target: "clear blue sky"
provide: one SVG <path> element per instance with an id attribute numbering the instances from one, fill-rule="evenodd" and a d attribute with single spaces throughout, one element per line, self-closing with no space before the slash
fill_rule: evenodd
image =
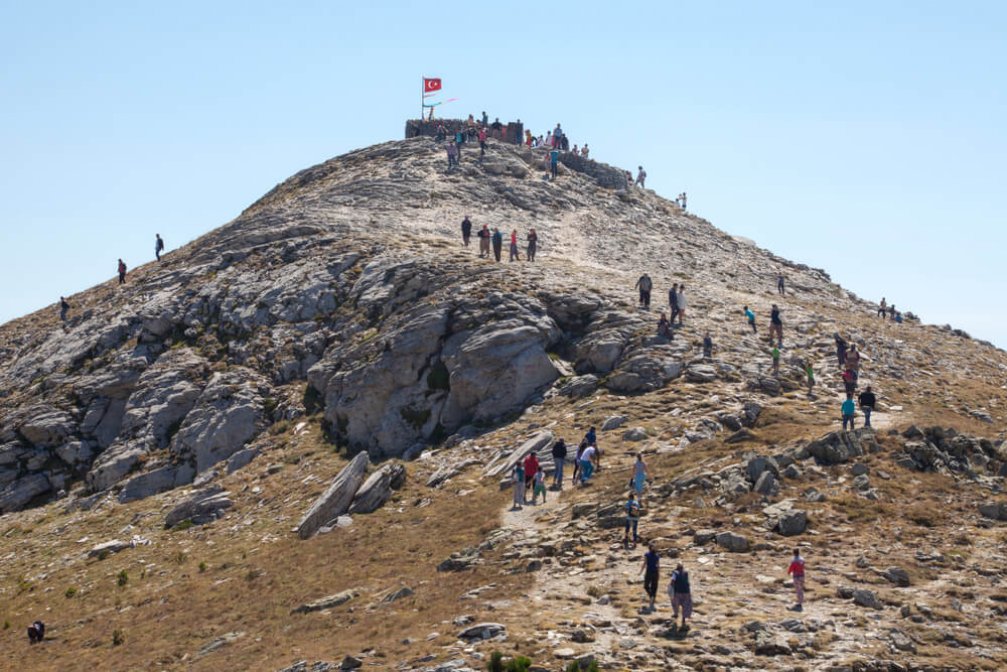
<path id="1" fill-rule="evenodd" d="M 746 236 L 783 256 L 829 270 L 833 278 L 865 298 L 886 298 L 936 324 L 950 324 L 1006 347 L 1005 278 L 1007 162 L 1007 2 L 687 2 L 443 4 L 414 2 L 251 2 L 93 3 L 0 0 L 0 321 L 16 317 L 113 276 L 118 256 L 135 266 L 151 258 L 155 231 L 173 248 L 229 220 L 264 192 L 295 171 L 354 148 L 401 137 L 405 118 L 416 115 L 421 75 L 442 76 L 453 117 L 483 111 L 506 120 L 519 117 L 538 133 L 560 121 L 576 143 L 589 142 L 596 158 L 629 168 L 644 164 L 650 185 L 668 197 L 687 189 L 692 209 L 729 233 Z"/>

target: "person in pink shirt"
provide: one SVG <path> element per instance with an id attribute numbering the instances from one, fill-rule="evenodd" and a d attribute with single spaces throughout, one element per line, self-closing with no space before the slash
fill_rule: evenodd
<path id="1" fill-rule="evenodd" d="M 510 243 L 510 262 L 520 261 L 518 246 L 518 233 L 516 229 L 513 229 L 511 234 Z"/>
<path id="2" fill-rule="evenodd" d="M 805 566 L 804 560 L 800 555 L 799 549 L 794 549 L 793 554 L 793 559 L 788 569 L 788 575 L 792 575 L 796 595 L 797 603 L 793 609 L 796 611 L 803 611 L 804 592 Z"/>

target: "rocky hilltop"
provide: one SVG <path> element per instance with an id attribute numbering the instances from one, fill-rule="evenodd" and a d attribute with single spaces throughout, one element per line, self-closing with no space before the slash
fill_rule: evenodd
<path id="1" fill-rule="evenodd" d="M 983 623 L 1002 612 L 999 520 L 1007 519 L 1000 495 L 1007 466 L 1003 411 L 1007 354 L 951 328 L 878 319 L 875 306 L 832 283 L 828 275 L 732 237 L 646 189 L 613 189 L 610 166 L 567 156 L 556 181 L 544 179 L 543 153 L 492 141 L 483 160 L 466 150 L 459 169 L 446 173 L 443 151 L 428 138 L 413 138 L 352 152 L 291 176 L 227 225 L 131 273 L 124 287 L 108 282 L 74 296 L 66 324 L 49 308 L 0 327 L 0 529 L 10 561 L 2 590 L 17 624 L 44 609 L 64 634 L 24 658 L 27 668 L 186 669 L 275 669 L 301 656 L 324 660 L 351 654 L 372 669 L 476 669 L 492 648 L 529 655 L 546 670 L 593 657 L 610 669 L 803 667 L 807 669 L 996 668 L 1007 660 L 1000 631 Z M 668 557 L 690 562 L 698 584 L 696 629 L 682 635 L 668 628 L 669 613 L 639 611 L 639 551 L 618 545 L 628 464 L 639 450 L 653 470 L 642 531 Z M 548 504 L 510 512 L 497 484 L 516 460 L 535 449 L 551 469 L 548 450 L 558 436 L 574 444 L 590 424 L 599 426 L 605 466 L 591 487 L 551 493 Z M 837 332 L 863 351 L 862 380 L 880 394 L 873 430 L 839 431 L 840 382 L 833 347 Z M 505 232 L 538 230 L 536 262 L 497 263 L 462 245 L 459 224 L 464 216 Z M 779 566 L 795 542 L 807 547 L 811 603 L 801 615 L 788 612 Z M 685 321 L 670 340 L 655 333 L 672 282 L 688 287 Z M 783 309 L 784 345 L 780 372 L 769 369 L 768 314 L 774 302 Z M 276 607 L 227 602 L 227 583 L 237 582 Z M 651 309 L 639 308 L 633 283 L 646 271 L 655 283 Z M 819 377 L 813 394 L 806 393 L 804 367 L 810 363 Z M 109 564 L 121 568 L 117 585 L 104 589 Z M 747 304 L 759 317 L 754 335 L 741 312 Z M 701 356 L 706 333 L 714 342 L 713 358 Z M 190 623 L 193 604 L 211 624 Z M 776 275 L 786 276 L 787 295 L 776 294 Z"/>

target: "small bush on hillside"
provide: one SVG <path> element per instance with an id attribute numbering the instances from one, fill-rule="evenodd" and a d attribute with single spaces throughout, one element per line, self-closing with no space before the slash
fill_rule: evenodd
<path id="1" fill-rule="evenodd" d="M 66 589 L 65 593 L 65 597 L 69 599 L 74 597 L 77 592 L 77 587 L 71 586 Z"/>
<path id="2" fill-rule="evenodd" d="M 114 629 L 112 635 L 112 646 L 119 646 L 123 644 L 125 640 L 124 633 L 118 629 Z"/>
<path id="3" fill-rule="evenodd" d="M 129 579 L 128 574 L 125 570 L 121 570 L 117 577 L 117 585 L 120 587 L 125 587 L 128 583 Z"/>

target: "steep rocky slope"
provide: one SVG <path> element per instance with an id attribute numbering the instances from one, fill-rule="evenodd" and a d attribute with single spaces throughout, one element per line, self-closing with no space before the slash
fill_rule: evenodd
<path id="1" fill-rule="evenodd" d="M 946 328 L 879 320 L 869 304 L 832 283 L 825 272 L 792 263 L 720 231 L 646 190 L 608 190 L 586 173 L 564 167 L 558 181 L 542 180 L 541 154 L 492 142 L 483 162 L 467 152 L 459 170 L 446 173 L 441 149 L 422 137 L 359 150 L 304 171 L 278 186 L 231 223 L 131 274 L 126 287 L 108 283 L 69 298 L 75 309 L 64 326 L 49 309 L 0 327 L 0 509 L 7 552 L 3 591 L 16 624 L 47 608 L 66 634 L 27 661 L 43 670 L 56 659 L 67 670 L 82 646 L 80 665 L 219 668 L 222 663 L 271 670 L 301 654 L 325 658 L 373 649 L 363 660 L 375 669 L 436 667 L 441 655 L 475 667 L 490 648 L 527 652 L 551 670 L 569 656 L 593 654 L 604 664 L 663 670 L 673 666 L 762 667 L 766 654 L 782 665 L 838 666 L 892 658 L 939 666 L 996 667 L 1005 659 L 1000 631 L 978 626 L 1000 607 L 997 521 L 1004 460 L 1004 352 Z M 640 552 L 613 544 L 628 462 L 637 449 L 647 453 L 656 473 L 643 532 L 670 556 L 688 559 L 706 590 L 695 633 L 670 634 L 664 616 L 638 613 L 631 592 Z M 587 426 L 624 415 L 627 427 L 602 434 L 607 464 L 593 488 L 557 494 L 542 508 L 506 513 L 495 483 L 529 438 L 546 456 L 553 437 L 576 441 Z M 373 501 L 386 507 L 303 543 L 289 531 L 349 456 L 361 450 L 373 461 L 409 459 L 405 487 L 393 493 L 391 472 L 374 477 Z M 832 346 L 838 331 L 864 351 L 864 377 L 882 396 L 873 433 L 835 434 L 840 394 Z M 537 229 L 542 244 L 535 264 L 479 259 L 476 246 L 462 248 L 458 226 L 464 216 L 504 231 Z M 775 568 L 794 541 L 805 544 L 823 579 L 803 615 L 788 614 Z M 361 615 L 352 598 L 317 609 L 341 615 L 341 635 L 320 639 L 326 627 L 306 614 L 292 631 L 282 625 L 308 585 L 378 600 Z M 883 561 L 907 570 L 911 585 L 887 588 L 864 616 L 851 615 L 843 594 L 877 580 Z M 365 560 L 386 531 L 403 542 L 382 557 L 385 564 L 410 563 L 408 594 L 384 601 L 389 575 Z M 684 325 L 669 342 L 654 333 L 671 282 L 686 283 L 689 306 Z M 103 567 L 121 557 L 144 576 L 143 594 L 102 595 Z M 506 625 L 504 641 L 456 644 L 466 614 Z M 783 308 L 785 335 L 781 372 L 771 374 L 765 333 L 774 301 Z M 237 581 L 278 605 L 273 611 L 222 603 L 215 586 Z M 200 604 L 215 627 L 202 628 L 164 605 L 185 599 Z M 637 308 L 633 284 L 644 270 L 656 281 L 651 311 Z M 149 641 L 107 649 L 109 619 Z M 302 585 L 282 577 L 256 589 L 257 573 L 280 574 L 295 555 Z M 716 541 L 723 532 L 748 538 L 750 550 L 734 555 Z M 446 590 L 437 567 L 452 553 L 460 581 Z M 119 553 L 81 553 L 111 537 L 131 538 Z M 803 365 L 818 371 L 816 395 L 804 393 Z M 745 304 L 757 311 L 760 334 L 752 335 L 741 313 Z M 331 552 L 355 559 L 352 572 L 324 560 Z M 700 342 L 708 332 L 716 343 L 713 360 L 702 359 Z M 176 558 L 209 557 L 195 574 Z M 201 654 L 208 633 L 231 636 Z M 788 295 L 774 293 L 777 273 L 787 276 Z M 152 624 L 164 620 L 176 634 L 162 638 Z M 950 648 L 968 650 L 967 663 L 948 655 Z M 262 550 L 261 566 L 249 567 L 248 554 Z"/>

